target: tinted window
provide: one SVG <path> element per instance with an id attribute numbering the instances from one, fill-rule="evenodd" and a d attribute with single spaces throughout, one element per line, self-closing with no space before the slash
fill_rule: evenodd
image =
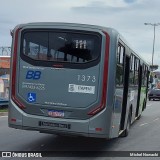
<path id="1" fill-rule="evenodd" d="M 116 85 L 118 86 L 122 86 L 123 84 L 123 80 L 124 72 L 123 74 L 124 66 L 124 60 L 125 48 L 120 44 L 118 45 L 117 54 L 117 59 L 116 74 Z"/>
<path id="2" fill-rule="evenodd" d="M 131 55 L 130 64 L 130 72 L 129 81 L 130 85 L 134 85 L 134 57 L 135 56 Z"/>
<path id="3" fill-rule="evenodd" d="M 62 62 L 79 63 L 83 63 L 90 62 L 97 59 L 100 55 L 100 37 L 96 35 L 80 33 L 63 32 L 45 31 L 27 31 L 29 32 L 24 32 L 22 41 L 23 45 L 22 54 L 34 60 L 43 61 Z"/>
<path id="4" fill-rule="evenodd" d="M 147 74 L 148 70 L 146 65 L 143 64 L 142 69 L 142 84 L 143 86 L 147 86 L 147 77 L 148 75 Z"/>
<path id="5" fill-rule="evenodd" d="M 138 85 L 139 79 L 138 80 L 139 76 L 138 78 L 139 75 L 139 70 L 140 72 L 139 67 L 139 63 L 140 65 L 139 60 L 138 58 L 135 58 L 135 85 Z"/>

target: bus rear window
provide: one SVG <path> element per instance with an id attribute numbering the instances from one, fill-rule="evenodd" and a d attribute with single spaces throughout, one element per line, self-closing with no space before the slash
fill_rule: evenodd
<path id="1" fill-rule="evenodd" d="M 100 56 L 100 48 L 101 40 L 100 36 L 95 34 L 81 33 L 64 32 L 52 31 L 26 31 L 22 33 L 22 42 L 21 53 L 26 56 L 33 60 L 43 61 L 58 62 L 80 63 L 84 63 L 92 61 L 98 59 Z"/>

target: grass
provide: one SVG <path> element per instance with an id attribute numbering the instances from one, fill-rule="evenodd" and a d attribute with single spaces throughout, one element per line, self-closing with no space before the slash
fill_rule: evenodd
<path id="1" fill-rule="evenodd" d="M 1 109 L 0 107 L 0 112 L 8 112 L 8 109 L 7 108 L 3 108 Z"/>

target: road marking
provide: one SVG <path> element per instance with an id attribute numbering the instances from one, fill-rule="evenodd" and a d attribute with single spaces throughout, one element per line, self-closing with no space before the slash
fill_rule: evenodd
<path id="1" fill-rule="evenodd" d="M 149 123 L 144 123 L 138 126 L 143 126 L 148 124 Z"/>
<path id="2" fill-rule="evenodd" d="M 157 118 L 152 121 L 156 121 L 160 119 L 158 118 Z"/>
<path id="3" fill-rule="evenodd" d="M 139 125 L 140 126 L 142 126 L 153 123 L 154 122 L 159 120 L 160 118 L 157 118 L 148 123 L 144 123 Z"/>
<path id="4" fill-rule="evenodd" d="M 0 116 L 0 118 L 4 118 L 9 116 Z"/>

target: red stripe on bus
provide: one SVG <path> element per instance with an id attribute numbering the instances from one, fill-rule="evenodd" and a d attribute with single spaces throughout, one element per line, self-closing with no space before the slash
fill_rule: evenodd
<path id="1" fill-rule="evenodd" d="M 17 66 L 16 68 L 17 62 L 17 58 L 18 44 L 18 36 L 20 28 L 18 28 L 15 33 L 15 41 L 14 48 L 13 53 L 14 51 L 13 55 L 13 59 L 12 70 L 12 84 L 11 88 L 12 86 L 12 90 L 11 94 L 12 92 L 11 96 L 12 100 L 16 103 L 19 108 L 23 109 L 25 108 L 21 102 L 16 98 L 16 72 Z"/>
<path id="2" fill-rule="evenodd" d="M 106 38 L 106 42 L 105 55 L 104 65 L 103 78 L 102 94 L 102 97 L 100 105 L 88 113 L 88 115 L 92 115 L 92 116 L 98 113 L 104 109 L 106 105 L 107 88 L 108 76 L 108 64 L 109 54 L 109 50 L 110 38 L 108 34 L 109 33 L 103 32 L 105 34 Z"/>

